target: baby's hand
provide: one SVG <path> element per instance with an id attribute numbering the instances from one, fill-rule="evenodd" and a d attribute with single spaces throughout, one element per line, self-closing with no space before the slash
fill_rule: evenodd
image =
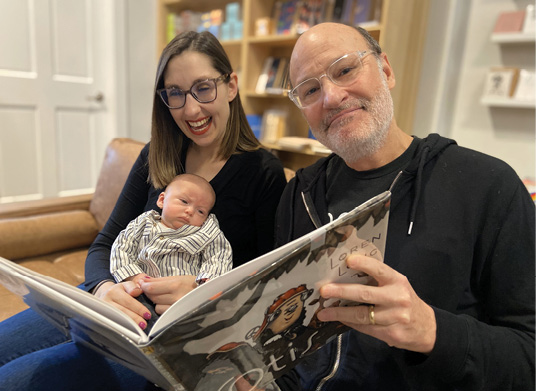
<path id="1" fill-rule="evenodd" d="M 137 287 L 141 287 L 140 282 L 150 278 L 151 277 L 144 273 L 140 273 L 138 274 L 127 278 L 123 281 L 133 281 L 136 285 Z"/>

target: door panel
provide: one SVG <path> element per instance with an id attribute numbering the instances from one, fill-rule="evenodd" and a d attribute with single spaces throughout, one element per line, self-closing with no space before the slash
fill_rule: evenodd
<path id="1" fill-rule="evenodd" d="M 107 57 L 113 37 L 112 18 L 108 17 L 113 3 L 105 0 L 28 0 L 24 1 L 0 0 L 0 35 L 9 38 L 0 40 L 0 137 L 0 203 L 30 199 L 87 193 L 93 190 L 106 145 L 117 133 L 112 127 L 110 105 L 106 98 L 111 95 L 113 69 Z M 99 94 L 103 99 L 95 99 Z"/>

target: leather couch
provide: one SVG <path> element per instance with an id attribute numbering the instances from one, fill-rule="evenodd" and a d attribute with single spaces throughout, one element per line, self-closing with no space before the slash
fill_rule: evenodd
<path id="1" fill-rule="evenodd" d="M 88 248 L 110 215 L 130 170 L 144 143 L 126 138 L 116 138 L 111 141 L 107 147 L 104 159 L 94 193 L 87 195 L 57 198 L 0 205 L 0 256 L 18 263 L 41 274 L 48 275 L 73 285 L 78 285 L 84 281 L 84 264 Z M 0 285 L 0 321 L 27 308 L 23 300 Z"/>

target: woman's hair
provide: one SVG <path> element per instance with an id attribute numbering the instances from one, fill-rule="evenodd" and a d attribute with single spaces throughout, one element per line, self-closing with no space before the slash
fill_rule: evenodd
<path id="1" fill-rule="evenodd" d="M 164 75 L 167 65 L 172 58 L 179 55 L 188 50 L 204 54 L 209 58 L 214 68 L 222 74 L 231 74 L 233 70 L 227 55 L 217 38 L 209 32 L 198 32 L 189 31 L 177 35 L 164 49 L 160 58 L 157 70 L 153 100 L 153 105 L 151 138 L 148 161 L 149 167 L 149 180 L 155 188 L 164 188 L 177 175 L 185 172 L 182 161 L 190 141 L 176 123 L 171 115 L 170 110 L 156 93 L 158 89 L 164 88 Z M 230 111 L 219 154 L 222 159 L 228 159 L 232 154 L 256 150 L 261 146 L 249 126 L 238 91 L 236 97 L 229 103 Z M 223 81 L 228 83 L 230 78 Z"/>

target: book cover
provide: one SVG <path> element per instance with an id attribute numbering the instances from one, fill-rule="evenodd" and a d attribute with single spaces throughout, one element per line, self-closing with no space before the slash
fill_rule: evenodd
<path id="1" fill-rule="evenodd" d="M 263 68 L 258 78 L 256 86 L 255 91 L 257 94 L 261 94 L 265 93 L 269 76 L 269 74 L 272 68 L 272 64 L 274 60 L 274 57 L 270 56 L 266 58 L 264 63 Z"/>
<path id="2" fill-rule="evenodd" d="M 286 74 L 288 71 L 289 59 L 285 57 L 281 57 L 278 62 L 277 67 L 273 81 L 273 83 L 269 83 L 272 85 L 267 85 L 266 92 L 272 94 L 283 94 L 286 81 Z"/>
<path id="3" fill-rule="evenodd" d="M 277 6 L 278 8 L 278 18 L 276 21 L 276 34 L 280 34 L 285 35 L 290 34 L 294 32 L 293 27 L 294 27 L 298 0 L 282 0 L 284 1 L 279 1 Z"/>
<path id="4" fill-rule="evenodd" d="M 330 223 L 304 236 L 206 283 L 195 289 L 171 306 L 159 319 L 147 336 L 127 315 L 112 306 L 79 289 L 29 270 L 10 261 L 0 258 L 0 282 L 13 291 L 21 295 L 29 305 L 63 331 L 71 334 L 75 342 L 84 344 L 132 369 L 166 390 L 209 391 L 227 389 L 240 385 L 248 389 L 278 390 L 274 380 L 294 367 L 301 359 L 317 350 L 337 335 L 346 331 L 348 327 L 336 322 L 320 322 L 316 315 L 321 308 L 362 304 L 321 298 L 318 291 L 321 286 L 332 281 L 351 283 L 370 284 L 374 282 L 368 275 L 349 269 L 345 261 L 349 254 L 369 255 L 382 262 L 385 246 L 391 193 L 386 191 Z"/>
<path id="5" fill-rule="evenodd" d="M 496 21 L 493 31 L 495 33 L 522 32 L 525 18 L 525 10 L 520 11 L 504 12 L 499 15 Z"/>

